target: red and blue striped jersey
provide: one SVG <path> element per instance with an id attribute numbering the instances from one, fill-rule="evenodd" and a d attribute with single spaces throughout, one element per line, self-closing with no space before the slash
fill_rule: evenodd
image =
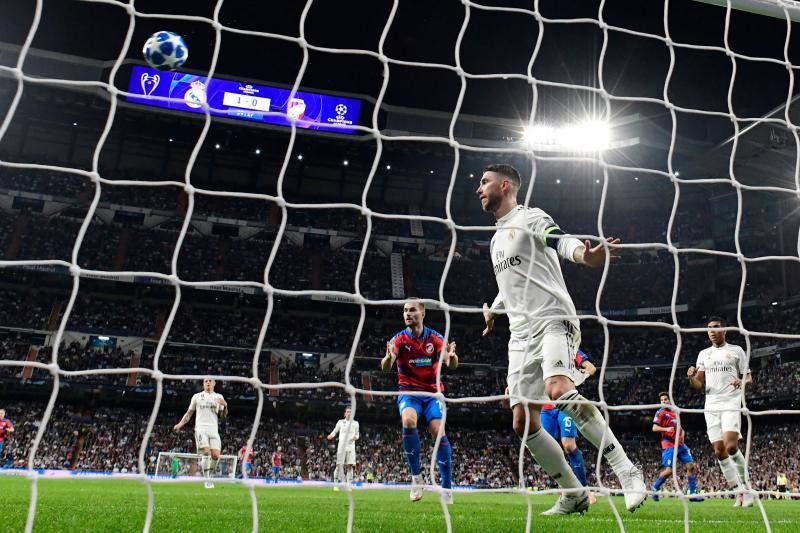
<path id="1" fill-rule="evenodd" d="M 252 448 L 246 446 L 242 446 L 239 451 L 239 455 L 243 463 L 252 463 L 253 457 L 253 452 Z"/>
<path id="2" fill-rule="evenodd" d="M 9 432 L 9 430 L 13 429 L 13 425 L 8 418 L 3 418 L 5 419 L 0 419 L 0 442 L 4 442 L 5 438 Z"/>
<path id="3" fill-rule="evenodd" d="M 443 386 L 437 389 L 436 384 L 436 377 L 439 366 L 439 355 L 444 344 L 443 336 L 430 328 L 424 327 L 420 337 L 415 338 L 410 328 L 405 329 L 398 333 L 389 341 L 392 346 L 392 350 L 397 353 L 398 383 L 400 390 L 407 390 L 431 392 L 437 392 L 445 390 Z"/>
<path id="4" fill-rule="evenodd" d="M 580 369 L 583 362 L 590 360 L 588 355 L 580 350 L 576 351 L 575 364 L 576 368 Z M 556 406 L 553 404 L 544 404 L 541 410 L 544 411 L 556 409 Z"/>
<path id="5" fill-rule="evenodd" d="M 653 420 L 653 423 L 662 427 L 677 428 L 677 414 L 669 409 L 662 407 L 656 413 Z M 661 433 L 662 437 L 661 444 L 662 449 L 667 449 L 675 447 L 675 430 L 671 434 L 666 432 Z M 683 444 L 683 437 L 679 438 L 678 446 L 679 445 Z"/>

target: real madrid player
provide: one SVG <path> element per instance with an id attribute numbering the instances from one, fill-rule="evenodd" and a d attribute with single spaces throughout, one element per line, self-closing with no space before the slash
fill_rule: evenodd
<path id="1" fill-rule="evenodd" d="M 212 474 L 216 472 L 221 450 L 221 441 L 218 430 L 218 419 L 228 416 L 227 403 L 221 394 L 214 392 L 215 380 L 211 378 L 204 378 L 202 391 L 193 395 L 188 409 L 180 421 L 173 427 L 176 432 L 180 431 L 191 419 L 195 411 L 197 415 L 195 422 L 195 438 L 198 451 L 201 455 L 201 467 L 203 475 L 206 479 L 204 488 L 213 488 L 214 484 L 210 481 Z"/>
<path id="2" fill-rule="evenodd" d="M 332 440 L 338 434 L 339 438 L 337 447 L 336 464 L 334 475 L 334 483 L 341 483 L 345 478 L 345 464 L 347 468 L 346 480 L 349 485 L 353 480 L 354 469 L 356 462 L 356 451 L 355 442 L 360 439 L 359 423 L 352 419 L 352 409 L 348 406 L 344 412 L 344 418 L 338 421 L 333 431 L 327 436 L 327 440 Z M 338 491 L 338 485 L 333 490 Z"/>
<path id="3" fill-rule="evenodd" d="M 440 392 L 443 388 L 436 380 L 439 367 L 439 356 L 445 343 L 442 335 L 424 325 L 425 309 L 423 303 L 413 298 L 404 304 L 403 317 L 407 327 L 392 337 L 388 343 L 386 353 L 381 362 L 382 371 L 387 372 L 397 362 L 399 391 L 409 391 Z M 439 432 L 442 416 L 441 404 L 437 398 L 429 396 L 400 394 L 396 400 L 402 421 L 402 443 L 412 478 L 410 498 L 413 502 L 422 499 L 423 482 L 420 470 L 420 440 L 417 428 L 418 419 L 423 415 L 427 421 L 430 434 L 435 438 Z M 452 451 L 447 436 L 443 434 L 437 452 L 437 459 L 441 480 L 443 501 L 448 504 L 452 503 L 451 481 L 452 469 Z M 445 351 L 443 361 L 447 367 L 453 369 L 459 365 L 455 342 L 450 342 Z"/>
<path id="4" fill-rule="evenodd" d="M 688 369 L 687 374 L 691 387 L 699 391 L 705 386 L 706 397 L 704 414 L 707 426 L 707 433 L 722 472 L 729 486 L 741 492 L 736 497 L 735 506 L 751 507 L 754 503 L 754 496 L 744 490 L 748 479 L 745 459 L 738 447 L 738 441 L 741 437 L 740 430 L 741 424 L 742 388 L 752 383 L 752 377 L 746 363 L 747 359 L 745 351 L 739 346 L 726 343 L 726 339 L 725 320 L 719 317 L 711 317 L 707 324 L 711 346 L 700 352 L 696 364 Z"/>
<path id="5" fill-rule="evenodd" d="M 564 281 L 558 256 L 576 263 L 598 268 L 604 264 L 606 252 L 602 244 L 591 248 L 590 243 L 566 237 L 550 216 L 540 209 L 517 205 L 517 195 L 522 183 L 519 172 L 509 164 L 495 164 L 485 168 L 476 192 L 483 210 L 495 215 L 497 229 L 491 241 L 491 256 L 499 292 L 490 308 L 484 303 L 485 335 L 489 334 L 496 318 L 504 310 L 510 325 L 508 384 L 510 391 L 514 430 L 520 437 L 524 435 L 526 416 L 520 397 L 532 400 L 552 400 L 555 406 L 573 419 L 581 434 L 597 448 L 603 444 L 602 453 L 620 481 L 627 509 L 632 512 L 646 499 L 646 490 L 642 472 L 631 462 L 595 405 L 564 402 L 585 400 L 575 388 L 575 382 L 580 380 L 573 360 L 580 343 L 580 331 L 575 308 Z M 578 489 L 583 487 L 566 461 L 559 445 L 541 426 L 539 405 L 531 405 L 526 446 L 536 461 L 563 489 Z M 587 490 L 565 492 L 551 509 L 542 514 L 571 514 L 585 511 L 589 505 Z M 609 245 L 619 244 L 619 240 L 608 238 Z"/>

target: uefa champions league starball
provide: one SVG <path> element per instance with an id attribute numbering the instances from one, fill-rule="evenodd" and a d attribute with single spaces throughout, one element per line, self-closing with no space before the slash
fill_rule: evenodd
<path id="1" fill-rule="evenodd" d="M 179 68 L 184 64 L 188 57 L 188 49 L 182 37 L 175 33 L 167 31 L 160 31 L 153 34 L 146 42 L 143 48 L 143 54 L 146 61 L 150 66 L 159 70 L 170 71 Z"/>

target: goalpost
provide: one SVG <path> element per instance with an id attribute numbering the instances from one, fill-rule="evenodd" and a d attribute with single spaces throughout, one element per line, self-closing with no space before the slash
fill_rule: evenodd
<path id="1" fill-rule="evenodd" d="M 214 31 L 214 54 L 207 77 L 215 74 L 223 30 L 269 39 L 279 39 L 296 44 L 305 55 L 292 89 L 293 96 L 302 85 L 310 50 L 371 56 L 383 66 L 383 78 L 369 126 L 353 126 L 375 140 L 377 148 L 360 203 L 305 204 L 288 202 L 282 191 L 297 132 L 294 122 L 288 132 L 288 145 L 279 175 L 276 195 L 248 193 L 247 197 L 276 203 L 282 209 L 282 221 L 264 271 L 264 283 L 227 281 L 213 282 L 216 286 L 258 288 L 267 294 L 268 306 L 253 354 L 253 375 L 248 378 L 224 375 L 212 376 L 218 380 L 252 385 L 257 391 L 258 406 L 246 446 L 252 447 L 260 423 L 265 389 L 319 387 L 318 383 L 269 384 L 256 372 L 276 297 L 305 297 L 312 293 L 351 302 L 359 306 L 360 318 L 347 364 L 344 383 L 335 384 L 348 393 L 355 416 L 358 394 L 365 392 L 351 376 L 358 341 L 361 336 L 368 305 L 403 305 L 399 300 L 369 300 L 361 294 L 359 283 L 375 219 L 420 220 L 446 225 L 452 238 L 436 299 L 423 301 L 444 311 L 446 339 L 450 336 L 452 313 L 481 314 L 480 301 L 472 309 L 448 304 L 444 295 L 445 282 L 454 257 L 458 231 L 494 232 L 494 227 L 458 225 L 450 214 L 450 202 L 462 152 L 516 154 L 528 157 L 534 166 L 530 182 L 537 180 L 536 165 L 555 157 L 521 145 L 490 149 L 458 142 L 455 132 L 468 81 L 477 78 L 501 79 L 515 77 L 529 84 L 533 97 L 527 124 L 536 125 L 536 101 L 541 87 L 568 87 L 596 95 L 603 103 L 602 115 L 608 119 L 612 101 L 645 101 L 662 106 L 671 115 L 671 135 L 666 170 L 611 165 L 601 151 L 591 155 L 559 157 L 599 165 L 603 175 L 602 194 L 596 234 L 576 236 L 605 243 L 603 216 L 610 169 L 634 171 L 662 178 L 673 186 L 677 195 L 685 182 L 731 185 L 737 195 L 736 253 L 713 250 L 690 250 L 710 256 L 736 257 L 746 279 L 748 263 L 765 260 L 800 261 L 800 235 L 797 256 L 746 257 L 739 246 L 739 224 L 742 214 L 742 191 L 766 190 L 800 198 L 800 164 L 794 165 L 794 187 L 758 187 L 738 182 L 732 165 L 743 118 L 736 116 L 729 97 L 727 113 L 681 108 L 669 99 L 669 80 L 675 66 L 675 49 L 701 47 L 671 40 L 665 7 L 664 35 L 653 35 L 609 25 L 604 19 L 604 0 L 595 18 L 576 20 L 550 20 L 541 13 L 535 0 L 529 9 L 490 6 L 463 0 L 464 17 L 455 49 L 455 65 L 399 61 L 386 55 L 383 48 L 402 0 L 394 0 L 384 25 L 377 51 L 322 48 L 305 38 L 305 22 L 315 0 L 306 1 L 299 23 L 299 37 L 225 27 L 218 19 L 225 0 L 217 0 L 213 18 L 193 17 L 194 21 L 208 24 Z M 72 280 L 71 294 L 56 334 L 50 363 L 0 360 L 0 365 L 33 367 L 52 373 L 54 386 L 29 454 L 28 471 L 32 489 L 25 531 L 33 530 L 37 510 L 38 476 L 33 467 L 59 394 L 59 378 L 67 373 L 59 367 L 59 348 L 83 278 L 140 275 L 158 278 L 175 287 L 175 298 L 154 354 L 152 368 L 97 369 L 69 372 L 69 375 L 92 374 L 119 375 L 134 372 L 150 376 L 156 383 L 156 398 L 139 451 L 137 468 L 149 494 L 144 531 L 150 531 L 154 509 L 152 483 L 158 480 L 147 476 L 145 452 L 160 408 L 165 380 L 201 380 L 205 375 L 174 375 L 159 371 L 159 359 L 181 302 L 181 288 L 203 286 L 209 283 L 185 281 L 178 276 L 177 260 L 192 217 L 196 196 L 243 197 L 239 192 L 202 189 L 192 184 L 190 176 L 212 121 L 208 106 L 204 103 L 204 125 L 192 151 L 183 181 L 110 180 L 100 174 L 99 157 L 114 124 L 118 97 L 130 95 L 116 88 L 117 75 L 130 50 L 136 50 L 143 44 L 131 41 L 138 18 L 181 20 L 185 16 L 138 11 L 133 0 L 84 0 L 108 5 L 128 15 L 129 29 L 107 81 L 79 81 L 29 76 L 23 67 L 40 22 L 44 0 L 37 0 L 34 18 L 14 67 L 0 66 L 0 73 L 16 80 L 16 92 L 0 127 L 0 142 L 6 135 L 27 84 L 104 90 L 111 98 L 106 124 L 94 152 L 91 171 L 50 165 L 0 161 L 0 166 L 15 169 L 45 169 L 82 176 L 94 186 L 94 195 L 74 244 L 70 261 L 52 260 L 0 261 L 0 267 L 29 266 L 68 267 Z M 530 57 L 526 74 L 473 75 L 462 68 L 460 43 L 470 23 L 470 14 L 479 11 L 500 11 L 533 18 L 539 26 L 539 39 L 554 24 L 592 23 L 603 32 L 603 45 L 598 64 L 602 73 L 610 31 L 661 41 L 668 48 L 672 60 L 661 99 L 616 96 L 599 76 L 599 87 L 559 83 L 533 77 L 533 68 L 541 48 L 536 45 Z M 455 161 L 449 180 L 446 217 L 382 214 L 367 207 L 367 196 L 378 167 L 384 143 L 395 139 L 379 130 L 379 115 L 390 79 L 390 64 L 449 70 L 459 77 L 461 86 L 447 136 L 406 135 L 401 139 L 452 147 Z M 180 187 L 187 193 L 188 203 L 173 255 L 170 275 L 150 272 L 114 272 L 87 270 L 78 265 L 78 251 L 98 207 L 102 188 L 109 184 L 142 187 Z M 333 291 L 293 291 L 273 287 L 267 280 L 285 232 L 288 208 L 317 209 L 352 209 L 366 216 L 367 228 L 355 276 L 355 294 Z M 730 118 L 735 131 L 729 177 L 691 180 L 680 176 L 673 165 L 677 131 L 676 111 Z M 597 321 L 605 332 L 605 347 L 599 369 L 601 402 L 596 402 L 607 420 L 611 411 L 652 408 L 656 405 L 614 406 L 604 401 L 602 384 L 609 357 L 608 327 L 617 325 L 666 329 L 674 333 L 678 341 L 669 388 L 673 392 L 682 334 L 703 332 L 707 329 L 682 327 L 675 312 L 679 275 L 676 267 L 671 305 L 671 323 L 645 321 L 625 322 L 602 315 L 599 302 L 610 266 L 606 261 L 594 312 L 576 318 Z M 791 131 L 800 161 L 800 133 L 789 117 L 789 103 L 798 85 L 788 51 L 792 35 L 791 23 L 798 15 L 798 3 L 790 0 L 713 0 L 725 5 L 726 38 L 732 9 L 753 5 L 767 5 L 771 14 L 787 20 L 785 60 L 758 59 L 787 66 L 790 82 L 785 115 L 767 120 Z M 677 266 L 683 250 L 670 239 L 677 209 L 676 200 L 669 222 L 666 245 L 657 243 L 622 244 L 623 249 L 657 248 L 668 251 Z M 161 452 L 156 467 L 156 478 L 169 473 L 169 460 L 176 457 L 193 477 L 197 455 Z M 750 334 L 796 339 L 800 336 L 746 330 L 741 320 L 744 280 L 738 299 L 736 324 L 728 328 L 744 334 L 750 356 Z M 519 455 L 520 486 L 514 490 L 527 500 L 526 532 L 531 530 L 534 519 L 523 472 L 524 447 L 521 443 Z M 451 399 L 441 394 L 419 393 L 441 399 L 446 424 L 448 404 L 497 401 L 509 397 L 499 396 Z M 244 482 L 250 490 L 253 532 L 259 531 L 258 504 L 253 483 Z M 743 413 L 748 417 L 775 414 L 800 414 L 797 410 L 749 411 L 744 403 Z M 347 532 L 352 531 L 356 502 L 349 491 Z M 746 58 L 730 49 L 726 41 L 717 51 L 727 54 L 733 64 Z M 689 529 L 689 509 L 685 494 L 677 494 L 684 507 L 685 529 Z M 454 529 L 447 506 L 441 503 L 448 533 Z M 441 435 L 437 438 L 430 464 L 432 478 Z M 771 532 L 768 516 L 758 500 L 765 527 Z M 619 529 L 624 531 L 624 524 L 616 508 L 612 507 Z M 371 395 L 396 396 L 398 392 L 368 391 Z M 227 476 L 235 476 L 237 458 L 230 456 L 233 462 Z M 608 486 L 593 487 L 604 495 L 612 494 Z M 702 409 L 675 408 L 679 412 L 702 413 Z M 748 458 L 752 430 L 748 428 L 747 453 Z M 530 204 L 532 184 L 524 203 Z M 730 495 L 730 490 L 715 494 Z"/>
<path id="2" fill-rule="evenodd" d="M 200 464 L 202 456 L 201 454 L 171 452 L 159 452 L 157 459 L 155 470 L 153 474 L 157 477 L 202 477 L 202 470 Z M 238 457 L 233 455 L 220 455 L 218 465 L 217 471 L 212 473 L 212 477 L 235 478 L 237 474 Z M 177 464 L 173 464 L 173 460 L 177 460 Z"/>

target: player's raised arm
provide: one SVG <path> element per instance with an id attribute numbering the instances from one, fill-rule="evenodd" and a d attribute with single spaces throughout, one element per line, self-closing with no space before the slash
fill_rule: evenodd
<path id="1" fill-rule="evenodd" d="M 381 362 L 381 368 L 383 372 L 389 372 L 395 362 L 399 352 L 393 341 L 387 343 L 386 353 Z"/>
<path id="2" fill-rule="evenodd" d="M 692 365 L 687 371 L 687 376 L 689 380 L 690 386 L 695 390 L 701 390 L 703 387 L 705 379 L 705 374 L 704 370 L 702 370 Z"/>
<path id="3" fill-rule="evenodd" d="M 456 342 L 450 342 L 445 353 L 444 362 L 449 369 L 457 369 L 459 362 L 458 356 L 456 352 Z"/>
<path id="4" fill-rule="evenodd" d="M 592 248 L 590 241 L 586 240 L 583 245 L 576 247 L 572 253 L 572 259 L 575 263 L 582 264 L 591 267 L 600 267 L 605 264 L 606 250 L 602 242 Z M 620 257 L 613 248 L 609 250 L 610 255 L 609 258 L 611 262 L 618 261 Z M 621 243 L 619 238 L 608 237 L 606 240 L 609 245 L 616 245 Z"/>

